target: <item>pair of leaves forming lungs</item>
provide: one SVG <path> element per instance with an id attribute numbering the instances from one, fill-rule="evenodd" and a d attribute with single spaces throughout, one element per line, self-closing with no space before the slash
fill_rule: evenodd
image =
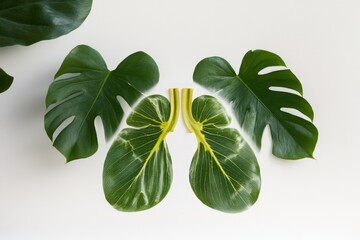
<path id="1" fill-rule="evenodd" d="M 72 31 L 81 25 L 88 15 L 91 9 L 92 4 L 92 0 L 59 0 L 55 1 L 51 0 L 0 0 L 0 47 L 15 45 L 30 45 L 39 41 L 44 40 L 53 39 L 66 34 Z"/>
<path id="2" fill-rule="evenodd" d="M 120 95 L 131 105 L 141 96 L 141 91 L 148 89 L 158 81 L 158 72 L 155 62 L 144 53 L 136 53 L 128 57 L 113 71 L 109 71 L 101 57 L 96 51 L 84 46 L 79 46 L 70 53 L 56 75 L 57 79 L 50 87 L 47 98 L 47 106 L 56 105 L 46 114 L 45 124 L 48 135 L 52 137 L 59 125 L 72 115 L 76 117 L 57 137 L 54 144 L 69 160 L 90 155 L 95 151 L 97 147 L 94 119 L 98 115 L 102 118 L 107 138 L 112 136 L 120 122 L 123 112 L 115 97 Z M 194 80 L 204 86 L 219 91 L 221 95 L 233 105 L 237 119 L 246 131 L 251 133 L 256 144 L 260 147 L 262 133 L 266 125 L 270 125 L 274 144 L 273 151 L 275 155 L 283 158 L 294 159 L 311 156 L 317 140 L 317 130 L 310 121 L 286 112 L 281 108 L 294 108 L 313 120 L 313 111 L 308 102 L 299 95 L 271 90 L 270 87 L 281 87 L 295 90 L 302 94 L 301 84 L 288 68 L 260 75 L 260 71 L 272 66 L 285 66 L 284 62 L 276 55 L 265 51 L 250 51 L 245 56 L 238 76 L 225 60 L 217 57 L 205 59 L 198 64 L 194 73 Z M 165 140 L 166 135 L 174 129 L 179 112 L 178 91 L 173 89 L 171 93 L 171 105 L 166 98 L 159 95 L 150 96 L 141 101 L 126 121 L 132 128 L 123 129 L 109 151 L 105 162 L 103 176 L 103 185 L 106 198 L 115 208 L 124 211 L 139 211 L 153 207 L 163 199 L 169 190 L 172 177 L 171 159 Z M 202 202 L 212 208 L 226 212 L 240 212 L 254 204 L 258 198 L 261 182 L 259 167 L 254 153 L 236 129 L 228 128 L 230 119 L 222 105 L 212 96 L 202 96 L 192 101 L 192 89 L 185 89 L 183 93 L 183 115 L 187 128 L 195 134 L 198 141 L 198 147 L 191 164 L 189 177 L 192 189 Z M 70 73 L 76 73 L 76 76 L 66 76 Z"/>
<path id="3" fill-rule="evenodd" d="M 261 50 L 257 50 L 248 52 L 243 59 L 238 75 L 227 61 L 219 57 L 212 57 L 204 59 L 196 66 L 193 77 L 194 81 L 207 88 L 216 91 L 229 102 L 231 103 L 238 121 L 243 128 L 252 138 L 259 149 L 261 146 L 261 140 L 265 126 L 270 125 L 271 134 L 273 141 L 273 154 L 278 157 L 286 159 L 298 159 L 308 157 L 312 158 L 314 149 L 318 138 L 318 131 L 312 122 L 314 114 L 310 105 L 302 96 L 302 88 L 301 84 L 294 74 L 288 69 L 283 69 L 263 74 L 259 73 L 269 67 L 286 67 L 284 61 L 277 55 L 273 53 Z M 286 108 L 296 110 L 308 117 L 311 121 L 287 112 Z M 295 90 L 299 94 L 294 94 L 277 89 L 273 87 Z"/>
<path id="4" fill-rule="evenodd" d="M 166 134 L 174 129 L 179 111 L 177 90 L 171 90 L 171 105 L 165 97 L 158 95 L 147 97 L 138 104 L 127 119 L 127 124 L 133 127 L 122 130 L 110 149 L 106 158 L 103 175 L 103 185 L 106 198 L 110 204 L 118 210 L 127 211 L 138 211 L 151 208 L 162 200 L 169 190 L 172 177 L 171 158 L 165 140 Z M 260 174 L 255 155 L 236 129 L 226 128 L 230 120 L 221 104 L 215 98 L 208 96 L 202 96 L 196 99 L 192 105 L 191 90 L 185 88 L 183 98 L 183 114 L 186 125 L 195 133 L 198 140 L 198 148 L 193 159 L 190 169 L 190 183 L 197 197 L 205 204 L 215 209 L 226 212 L 239 212 L 254 204 L 257 199 L 260 188 Z"/>
<path id="5" fill-rule="evenodd" d="M 0 68 L 0 93 L 1 93 L 7 90 L 11 85 L 13 81 L 13 77 L 9 75 L 4 71 Z"/>
<path id="6" fill-rule="evenodd" d="M 45 129 L 50 139 L 53 139 L 55 132 L 65 120 L 74 117 L 72 121 L 57 136 L 54 141 L 54 145 L 66 158 L 69 161 L 90 156 L 97 151 L 98 145 L 94 121 L 97 116 L 101 116 L 106 138 L 108 139 L 113 136 L 119 125 L 124 113 L 117 97 L 120 96 L 130 105 L 134 104 L 143 94 L 143 92 L 151 88 L 158 82 L 159 76 L 158 68 L 154 60 L 148 55 L 142 52 L 138 52 L 131 55 L 121 62 L 116 69 L 112 71 L 108 70 L 105 62 L 101 56 L 96 50 L 84 45 L 81 45 L 74 48 L 65 59 L 55 76 L 55 80 L 50 86 L 46 98 L 46 107 L 49 109 L 45 116 Z"/>

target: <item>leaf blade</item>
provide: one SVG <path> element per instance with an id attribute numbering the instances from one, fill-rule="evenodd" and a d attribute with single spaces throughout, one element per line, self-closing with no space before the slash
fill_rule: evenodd
<path id="1" fill-rule="evenodd" d="M 134 128 L 127 128 L 122 130 L 108 152 L 104 165 L 103 176 L 103 187 L 106 199 L 113 207 L 121 211 L 140 211 L 148 209 L 158 204 L 168 194 L 172 180 L 172 162 L 165 139 L 167 134 L 172 130 L 177 121 L 178 111 L 178 90 L 173 89 L 171 92 L 172 98 L 171 105 L 165 97 L 158 95 L 153 95 L 142 100 L 135 108 L 127 119 L 128 124 Z"/>
<path id="2" fill-rule="evenodd" d="M 191 104 L 192 94 L 192 89 L 183 89 L 183 113 L 185 122 L 190 131 L 195 133 L 198 143 L 198 148 L 193 158 L 190 168 L 189 180 L 193 190 L 197 197 L 206 205 L 220 211 L 232 213 L 244 211 L 255 203 L 259 195 L 261 182 L 259 167 L 255 155 L 236 129 L 226 127 L 231 121 L 225 110 L 219 102 L 214 98 L 210 96 L 201 96 L 197 98 Z"/>
<path id="3" fill-rule="evenodd" d="M 318 135 L 318 131 L 312 122 L 314 115 L 312 108 L 308 102 L 302 97 L 298 95 L 286 92 L 269 89 L 272 87 L 281 87 L 291 89 L 296 91 L 302 95 L 302 87 L 300 82 L 296 77 L 289 69 L 285 69 L 274 71 L 264 74 L 260 74 L 261 71 L 269 67 L 286 67 L 285 63 L 278 55 L 262 50 L 250 51 L 245 55 L 241 65 L 239 74 L 236 74 L 227 61 L 218 57 L 213 57 L 204 59 L 196 66 L 193 77 L 195 82 L 211 90 L 216 91 L 229 102 L 232 104 L 236 117 L 239 123 L 250 136 L 258 148 L 261 149 L 261 140 L 265 126 L 270 125 L 273 142 L 273 154 L 278 157 L 286 159 L 298 159 L 308 157 L 312 158 L 317 141 Z M 294 115 L 283 111 L 284 108 L 296 109 L 311 120 L 300 120 Z"/>
<path id="4" fill-rule="evenodd" d="M 46 98 L 46 104 L 48 111 L 45 116 L 45 129 L 50 139 L 52 139 L 55 132 L 65 120 L 71 117 L 75 117 L 72 122 L 61 131 L 54 141 L 54 145 L 66 158 L 68 162 L 73 160 L 90 156 L 97 151 L 98 146 L 95 128 L 94 121 L 97 116 L 101 118 L 103 125 L 106 139 L 111 138 L 120 124 L 123 114 L 123 110 L 116 96 L 121 96 L 128 104 L 132 105 L 143 93 L 158 82 L 159 74 L 157 66 L 153 59 L 148 55 L 142 52 L 138 52 L 131 55 L 121 62 L 115 70 L 111 71 L 107 69 L 105 61 L 97 51 L 85 45 L 81 45 L 74 48 L 65 59 L 59 70 L 55 76 L 55 80 L 50 86 Z"/>
<path id="5" fill-rule="evenodd" d="M 30 45 L 39 41 L 53 39 L 66 34 L 74 30 L 80 26 L 89 14 L 92 6 L 92 0 L 60 0 L 56 1 L 44 0 L 31 1 L 31 2 L 23 0 L 4 0 L 0 2 L 0 47 L 15 45 Z"/>

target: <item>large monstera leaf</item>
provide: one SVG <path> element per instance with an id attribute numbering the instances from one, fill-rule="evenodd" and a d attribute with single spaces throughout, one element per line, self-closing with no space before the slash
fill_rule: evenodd
<path id="1" fill-rule="evenodd" d="M 116 69 L 112 71 L 108 70 L 105 62 L 101 56 L 96 50 L 84 45 L 80 45 L 73 49 L 65 59 L 55 76 L 55 81 L 50 85 L 46 99 L 46 106 L 49 110 L 45 116 L 45 130 L 52 141 L 55 132 L 65 120 L 70 119 L 71 123 L 66 126 L 58 135 L 54 141 L 54 146 L 66 157 L 67 161 L 88 157 L 97 151 L 98 146 L 97 137 L 94 124 L 94 120 L 98 115 L 101 118 L 107 139 L 113 136 L 121 121 L 123 114 L 123 110 L 117 98 L 119 95 L 130 105 L 134 104 L 139 97 L 143 96 L 143 92 L 149 89 L 157 83 L 159 78 L 159 73 L 157 65 L 150 56 L 142 52 L 138 52 L 131 55 L 121 62 Z"/>
<path id="2" fill-rule="evenodd" d="M 81 25 L 88 15 L 91 9 L 92 4 L 92 0 L 30 0 L 0 0 L 0 47 L 15 45 L 30 45 L 39 41 L 44 40 L 53 39 L 66 34 L 72 31 Z"/>
<path id="3" fill-rule="evenodd" d="M 122 211 L 141 211 L 152 207 L 159 203 L 165 196 L 168 192 L 172 181 L 172 162 L 165 139 L 168 133 L 174 130 L 179 114 L 179 94 L 177 89 L 172 89 L 170 93 L 171 97 L 171 105 L 165 97 L 158 95 L 153 95 L 142 100 L 134 109 L 127 120 L 127 124 L 134 128 L 127 128 L 122 130 L 108 152 L 104 166 L 103 177 L 103 187 L 106 198 L 111 205 L 115 208 Z"/>
<path id="4" fill-rule="evenodd" d="M 13 77 L 9 75 L 4 71 L 0 68 L 0 93 L 1 93 L 7 90 L 11 85 L 13 81 Z"/>
<path id="5" fill-rule="evenodd" d="M 310 105 L 302 96 L 302 88 L 301 84 L 294 74 L 288 69 L 284 69 L 262 74 L 259 72 L 270 67 L 286 67 L 285 63 L 280 57 L 273 53 L 261 50 L 257 50 L 248 52 L 243 59 L 239 74 L 236 73 L 227 61 L 219 57 L 212 57 L 202 60 L 196 67 L 194 73 L 194 81 L 207 88 L 216 91 L 223 97 L 232 104 L 236 117 L 240 124 L 253 140 L 259 149 L 261 146 L 261 140 L 265 126 L 269 125 L 273 141 L 273 154 L 278 157 L 286 159 L 298 159 L 308 157 L 312 158 L 318 135 L 317 128 L 312 124 L 313 116 L 313 111 Z M 294 109 L 299 111 L 312 121 L 288 112 L 286 109 Z M 299 94 L 294 94 L 289 91 L 282 91 L 283 88 L 294 90 Z"/>
<path id="6" fill-rule="evenodd" d="M 212 208 L 225 212 L 239 212 L 244 210 L 253 205 L 256 201 L 259 195 L 261 180 L 259 167 L 254 153 L 236 129 L 226 127 L 230 123 L 230 119 L 225 110 L 215 97 L 207 96 L 201 96 L 197 98 L 192 102 L 192 89 L 184 89 L 183 94 L 183 114 L 186 125 L 190 131 L 195 133 L 198 143 L 198 147 L 191 164 L 190 171 L 190 180 L 191 186 L 196 195 L 203 203 Z"/>

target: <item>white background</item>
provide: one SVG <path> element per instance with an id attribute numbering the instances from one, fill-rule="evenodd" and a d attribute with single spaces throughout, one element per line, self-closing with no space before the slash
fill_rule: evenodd
<path id="1" fill-rule="evenodd" d="M 89 17 L 80 28 L 69 34 L 55 40 L 41 42 L 29 47 L 16 46 L 0 49 L 0 66 L 16 78 L 11 88 L 0 96 L 0 239 L 77 239 L 224 239 L 232 237 L 238 239 L 360 239 L 360 165 L 359 150 L 360 118 L 359 108 L 360 30 L 360 3 L 356 0 L 301 0 L 246 1 L 236 0 L 185 0 L 179 1 L 163 0 L 95 1 Z M 257 154 L 262 173 L 262 190 L 256 204 L 249 210 L 239 214 L 225 214 L 206 207 L 193 194 L 188 181 L 188 170 L 196 145 L 194 136 L 186 132 L 183 121 L 179 121 L 176 131 L 168 136 L 168 144 L 173 157 L 174 177 L 172 187 L 166 198 L 157 206 L 147 211 L 138 213 L 124 213 L 116 211 L 106 202 L 102 190 L 102 167 L 106 153 L 111 143 L 105 143 L 101 123 L 97 122 L 100 148 L 98 152 L 90 158 L 65 164 L 65 159 L 52 145 L 44 130 L 43 121 L 45 110 L 44 100 L 47 89 L 62 61 L 69 51 L 78 44 L 86 44 L 98 50 L 107 62 L 110 69 L 114 69 L 120 61 L 133 52 L 141 50 L 151 55 L 159 65 L 161 76 L 159 85 L 148 93 L 158 93 L 166 95 L 169 87 L 195 87 L 195 94 L 199 94 L 200 89 L 191 82 L 194 66 L 202 59 L 211 56 L 220 56 L 228 60 L 236 70 L 245 52 L 252 49 L 265 49 L 279 54 L 302 82 L 305 97 L 313 106 L 315 113 L 315 123 L 319 131 L 319 139 L 315 154 L 316 160 L 284 161 L 271 156 L 271 143 L 268 130 L 263 139 L 263 149 Z"/>

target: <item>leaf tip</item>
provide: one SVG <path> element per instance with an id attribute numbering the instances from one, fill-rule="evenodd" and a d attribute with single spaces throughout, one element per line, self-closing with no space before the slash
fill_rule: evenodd
<path id="1" fill-rule="evenodd" d="M 14 77 L 9 75 L 3 70 L 0 67 L 0 93 L 4 92 L 8 90 L 12 84 L 13 83 Z"/>

